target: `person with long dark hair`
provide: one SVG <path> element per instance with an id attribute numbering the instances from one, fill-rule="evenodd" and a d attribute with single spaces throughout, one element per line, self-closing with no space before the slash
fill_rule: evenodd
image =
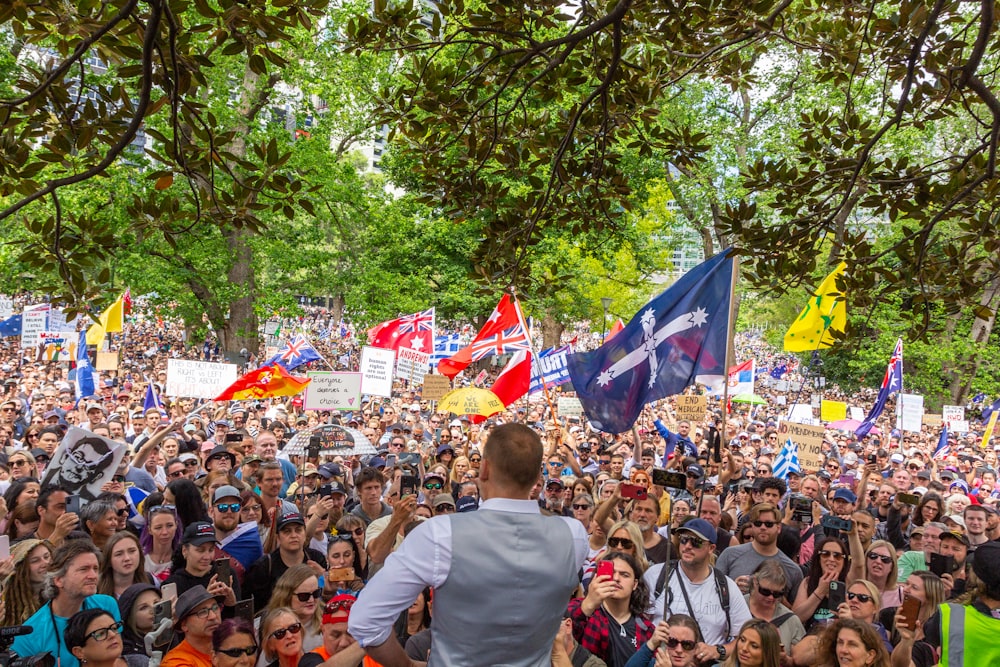
<path id="1" fill-rule="evenodd" d="M 180 545 L 182 537 L 182 530 L 174 506 L 159 504 L 151 507 L 145 511 L 146 520 L 142 528 L 139 539 L 145 558 L 143 568 L 161 583 L 169 576 L 174 553 Z"/>
<path id="2" fill-rule="evenodd" d="M 850 562 L 847 546 L 836 537 L 827 537 L 818 542 L 810 562 L 808 575 L 801 583 L 794 599 L 793 610 L 802 622 L 807 631 L 818 622 L 832 619 L 837 611 L 829 606 L 828 596 L 831 582 L 838 581 L 842 583 L 846 582 Z"/>
<path id="3" fill-rule="evenodd" d="M 195 522 L 185 529 L 180 548 L 175 552 L 171 573 L 164 583 L 176 583 L 178 595 L 196 586 L 203 586 L 211 595 L 220 599 L 225 607 L 232 608 L 241 597 L 240 583 L 235 576 L 231 576 L 228 583 L 212 572 L 212 566 L 215 555 L 215 530 L 210 522 Z"/>
<path id="4" fill-rule="evenodd" d="M 164 491 L 164 503 L 175 506 L 177 515 L 181 523 L 182 530 L 193 523 L 210 521 L 204 501 L 198 488 L 192 481 L 186 478 L 180 478 L 170 482 Z"/>
<path id="5" fill-rule="evenodd" d="M 568 610 L 573 623 L 573 635 L 580 645 L 602 660 L 610 667 L 623 667 L 636 652 L 638 646 L 653 636 L 654 626 L 646 614 L 649 597 L 649 591 L 636 557 L 623 552 L 609 552 L 601 561 L 612 561 L 614 568 L 613 575 L 598 575 L 592 580 L 586 597 L 572 600 L 569 604 Z"/>

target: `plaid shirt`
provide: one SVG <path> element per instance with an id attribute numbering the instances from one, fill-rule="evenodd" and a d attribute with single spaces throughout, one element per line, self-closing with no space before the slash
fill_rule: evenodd
<path id="1" fill-rule="evenodd" d="M 573 625 L 573 633 L 576 640 L 585 648 L 596 656 L 606 661 L 610 658 L 611 652 L 609 637 L 611 629 L 611 619 L 603 607 L 599 607 L 590 617 L 585 616 L 581 608 L 583 598 L 577 598 L 570 601 L 568 609 Z M 654 631 L 654 625 L 644 616 L 636 616 L 635 623 L 637 648 L 650 639 Z"/>

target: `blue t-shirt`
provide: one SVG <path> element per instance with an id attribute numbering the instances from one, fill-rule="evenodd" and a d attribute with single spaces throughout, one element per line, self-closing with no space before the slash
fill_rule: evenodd
<path id="1" fill-rule="evenodd" d="M 11 649 L 22 658 L 45 652 L 55 653 L 58 644 L 61 661 L 60 667 L 80 667 L 79 660 L 71 654 L 66 645 L 65 634 L 69 619 L 51 614 L 51 603 L 46 603 L 24 623 L 35 629 L 31 634 L 19 636 L 14 639 Z M 117 621 L 121 620 L 117 602 L 112 596 L 96 594 L 85 599 L 82 609 L 93 609 L 97 608 L 105 610 Z M 53 618 L 56 622 L 53 629 Z"/>

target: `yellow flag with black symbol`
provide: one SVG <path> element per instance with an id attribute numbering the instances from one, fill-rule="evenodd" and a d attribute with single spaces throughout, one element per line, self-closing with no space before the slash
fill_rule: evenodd
<path id="1" fill-rule="evenodd" d="M 837 278 L 846 271 L 846 263 L 841 262 L 833 272 L 824 279 L 797 318 L 786 333 L 784 339 L 784 350 L 794 352 L 812 351 L 832 346 L 834 341 L 831 331 L 843 332 L 847 323 L 846 294 L 837 288 Z"/>

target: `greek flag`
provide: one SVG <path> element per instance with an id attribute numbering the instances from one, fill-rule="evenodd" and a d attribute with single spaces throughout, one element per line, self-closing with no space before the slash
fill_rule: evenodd
<path id="1" fill-rule="evenodd" d="M 317 338 L 318 341 L 328 341 L 331 335 L 331 331 L 332 327 L 328 327 L 320 332 Z"/>
<path id="2" fill-rule="evenodd" d="M 787 481 L 788 473 L 795 472 L 801 474 L 801 468 L 799 462 L 797 445 L 789 439 L 788 438 L 774 461 L 773 471 L 773 475 Z"/>
<path id="3" fill-rule="evenodd" d="M 436 367 L 439 361 L 450 357 L 457 353 L 462 347 L 459 334 L 446 334 L 446 335 L 435 336 L 434 349 L 431 355 L 430 362 L 430 367 Z"/>

